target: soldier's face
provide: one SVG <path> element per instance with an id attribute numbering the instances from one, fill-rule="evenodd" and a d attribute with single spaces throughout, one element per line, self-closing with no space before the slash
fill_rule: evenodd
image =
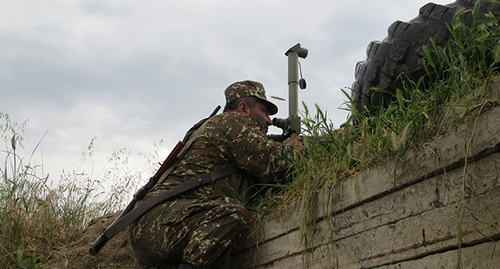
<path id="1" fill-rule="evenodd" d="M 256 102 L 253 106 L 249 108 L 249 116 L 251 116 L 255 117 L 258 121 L 260 126 L 260 130 L 265 134 L 267 134 L 269 126 L 272 125 L 272 121 L 269 116 L 269 111 L 267 107 L 264 103 L 260 102 Z"/>

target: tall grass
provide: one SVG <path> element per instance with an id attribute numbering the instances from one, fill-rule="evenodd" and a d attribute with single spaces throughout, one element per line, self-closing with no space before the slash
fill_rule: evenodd
<path id="1" fill-rule="evenodd" d="M 299 203 L 303 206 L 303 228 L 314 222 L 315 196 L 327 193 L 339 182 L 392 156 L 404 153 L 407 149 L 446 131 L 448 126 L 464 120 L 500 103 L 498 89 L 491 90 L 488 86 L 490 79 L 499 74 L 500 50 L 500 18 L 488 14 L 483 22 L 475 21 L 471 27 L 466 27 L 462 17 L 471 11 L 475 17 L 476 9 L 460 11 L 448 28 L 453 37 L 444 47 L 439 47 L 432 39 L 424 51 L 426 55 L 422 62 L 427 73 L 427 78 L 407 84 L 395 94 L 393 102 L 376 114 L 369 114 L 356 110 L 347 103 L 346 109 L 352 113 L 341 129 L 336 129 L 326 113 L 317 106 L 313 112 L 304 103 L 303 122 L 303 133 L 307 138 L 304 157 L 298 165 L 292 180 L 285 185 L 275 186 L 256 208 L 261 214 L 284 205 Z M 49 258 L 53 249 L 72 241 L 91 219 L 120 209 L 127 194 L 137 187 L 141 172 L 131 171 L 128 167 L 130 151 L 123 149 L 114 152 L 105 167 L 96 175 L 86 173 L 79 168 L 65 173 L 56 183 L 50 182 L 48 176 L 42 174 L 42 166 L 31 163 L 36 147 L 27 158 L 18 153 L 23 147 L 22 135 L 26 122 L 19 124 L 11 122 L 8 114 L 0 113 L 1 137 L 6 146 L 0 152 L 6 157 L 0 169 L 0 268 L 35 268 Z M 83 161 L 92 157 L 95 140 L 92 140 L 83 155 Z M 105 183 L 114 186 L 108 191 L 103 191 Z M 151 156 L 145 155 L 147 161 L 153 168 Z M 354 128 L 353 121 L 358 123 Z"/>
<path id="2" fill-rule="evenodd" d="M 257 220 L 270 211 L 276 211 L 294 204 L 300 205 L 301 222 L 300 231 L 304 248 L 304 264 L 308 264 L 309 252 L 307 251 L 314 237 L 311 236 L 317 217 L 317 196 L 322 195 L 326 198 L 335 185 L 370 167 L 387 159 L 404 153 L 411 147 L 418 147 L 423 141 L 431 139 L 448 130 L 450 126 L 477 116 L 491 108 L 500 104 L 500 89 L 489 86 L 492 79 L 500 80 L 500 18 L 489 14 L 481 21 L 477 20 L 479 0 L 473 10 L 460 10 L 455 16 L 452 23 L 447 25 L 452 37 L 444 47 L 439 46 L 431 39 L 428 46 L 424 47 L 425 56 L 422 63 L 426 71 L 426 76 L 417 81 L 406 83 L 402 89 L 396 91 L 392 102 L 373 115 L 367 107 L 362 111 L 356 111 L 352 104 L 352 100 L 346 104 L 346 108 L 351 114 L 341 129 L 335 129 L 326 112 L 316 105 L 313 112 L 304 103 L 303 122 L 303 134 L 307 139 L 304 157 L 294 165 L 296 169 L 290 183 L 273 188 L 259 205 Z M 461 223 L 465 208 L 465 197 L 457 210 L 457 241 L 458 249 L 457 268 L 461 268 Z M 473 24 L 468 28 L 464 23 L 464 15 L 473 15 Z M 344 91 L 345 96 L 349 99 L 349 95 Z"/>
<path id="3" fill-rule="evenodd" d="M 7 114 L 0 112 L 0 125 L 2 139 L 6 147 L 0 150 L 0 156 L 6 158 L 0 168 L 1 175 L 0 188 L 0 268 L 36 268 L 50 258 L 51 254 L 54 250 L 76 240 L 82 230 L 92 219 L 123 208 L 124 199 L 130 199 L 129 194 L 140 184 L 141 172 L 133 172 L 128 168 L 131 152 L 125 149 L 118 150 L 112 154 L 107 163 L 100 172 L 95 175 L 81 171 L 81 167 L 64 172 L 59 180 L 49 181 L 49 176 L 42 174 L 43 166 L 31 163 L 38 144 L 29 156 L 25 156 L 20 152 L 25 152 L 22 135 L 26 122 L 19 124 L 12 122 Z M 82 154 L 82 164 L 92 158 L 94 147 L 95 137 Z M 152 165 L 152 156 L 144 155 L 148 164 Z"/>
<path id="4" fill-rule="evenodd" d="M 489 87 L 490 80 L 499 75 L 500 65 L 500 18 L 489 14 L 481 22 L 476 20 L 478 8 L 477 4 L 474 10 L 462 10 L 456 14 L 452 23 L 448 28 L 453 37 L 444 47 L 439 47 L 432 39 L 424 49 L 426 57 L 421 61 L 427 73 L 425 78 L 408 83 L 393 96 L 393 101 L 376 114 L 370 114 L 369 110 L 357 111 L 350 105 L 352 101 L 346 103 L 346 109 L 351 113 L 341 129 L 334 128 L 335 124 L 329 120 L 327 113 L 316 105 L 314 111 L 304 104 L 303 121 L 303 134 L 311 142 L 306 145 L 306 157 L 294 165 L 297 169 L 290 184 L 280 186 L 280 196 L 266 197 L 266 201 L 272 204 L 261 205 L 264 214 L 271 208 L 277 209 L 294 203 L 303 205 L 303 226 L 311 224 L 315 218 L 313 209 L 316 195 L 326 194 L 339 182 L 347 179 L 359 172 L 389 158 L 402 154 L 411 147 L 417 147 L 421 142 L 432 138 L 446 131 L 449 126 L 463 121 L 500 104 L 500 91 Z M 475 21 L 469 28 L 464 25 L 464 16 L 471 13 Z M 350 97 L 344 90 L 346 97 Z"/>

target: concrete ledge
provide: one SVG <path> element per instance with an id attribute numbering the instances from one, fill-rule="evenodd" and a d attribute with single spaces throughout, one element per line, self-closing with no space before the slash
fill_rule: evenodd
<path id="1" fill-rule="evenodd" d="M 485 248 L 481 253 L 498 253 L 498 248 L 492 248 L 500 238 L 500 183 L 500 133 L 500 108 L 496 108 L 471 121 L 455 127 L 419 148 L 407 151 L 404 156 L 394 158 L 339 184 L 325 197 L 317 197 L 316 224 L 303 229 L 301 208 L 295 207 L 267 217 L 253 232 L 251 242 L 235 255 L 234 264 L 237 268 L 299 268 L 307 265 L 311 268 L 394 268 L 402 265 L 411 267 L 427 260 L 430 265 L 435 259 L 454 268 L 460 258 L 463 264 L 476 264 L 480 267 L 490 264 L 500 264 L 500 254 L 476 259 L 473 253 Z"/>

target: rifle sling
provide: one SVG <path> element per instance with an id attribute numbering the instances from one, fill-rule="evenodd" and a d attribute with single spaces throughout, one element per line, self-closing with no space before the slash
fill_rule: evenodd
<path id="1" fill-rule="evenodd" d="M 240 170 L 233 164 L 211 172 L 198 176 L 187 181 L 168 190 L 163 191 L 156 195 L 145 200 L 127 214 L 113 222 L 102 234 L 105 238 L 109 240 L 122 230 L 126 228 L 129 224 L 141 216 L 147 211 L 159 203 L 176 196 L 187 191 L 203 185 L 215 182 L 217 180 L 235 173 Z"/>

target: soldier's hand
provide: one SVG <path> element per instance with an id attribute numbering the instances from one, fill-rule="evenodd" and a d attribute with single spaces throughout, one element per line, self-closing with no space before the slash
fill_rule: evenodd
<path id="1" fill-rule="evenodd" d="M 299 136 L 295 136 L 297 137 L 291 137 L 283 141 L 283 143 L 287 144 L 291 146 L 300 151 L 303 151 L 302 145 L 303 147 L 302 138 Z"/>

